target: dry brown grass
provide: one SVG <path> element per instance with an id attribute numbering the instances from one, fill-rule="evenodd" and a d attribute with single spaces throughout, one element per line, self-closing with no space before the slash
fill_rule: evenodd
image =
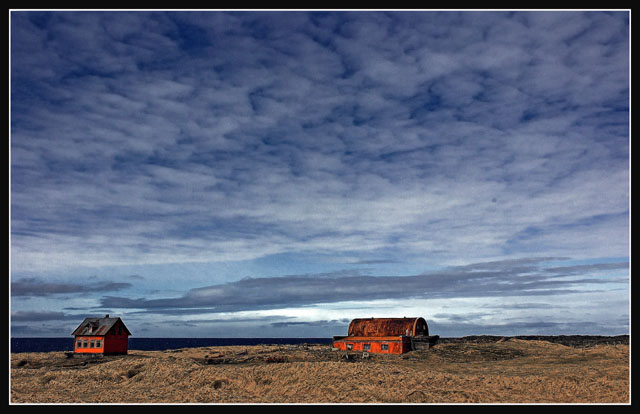
<path id="1" fill-rule="evenodd" d="M 629 345 L 602 345 L 586 348 L 575 348 L 543 341 L 511 339 L 495 343 L 442 343 L 427 351 L 416 351 L 403 355 L 370 355 L 369 359 L 353 353 L 349 359 L 326 345 L 250 346 L 207 347 L 166 351 L 132 351 L 126 356 L 95 358 L 66 358 L 62 352 L 15 354 L 11 355 L 11 403 L 393 403 L 629 403 Z"/>

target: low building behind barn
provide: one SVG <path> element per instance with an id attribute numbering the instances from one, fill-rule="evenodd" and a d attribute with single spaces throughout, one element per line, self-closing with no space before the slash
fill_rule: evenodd
<path id="1" fill-rule="evenodd" d="M 414 318 L 375 318 L 355 319 L 350 322 L 347 336 L 333 336 L 333 348 L 344 351 L 358 351 L 376 353 L 383 353 L 400 354 L 424 347 L 428 347 L 437 341 L 438 336 L 430 336 L 426 320 L 420 317 Z"/>

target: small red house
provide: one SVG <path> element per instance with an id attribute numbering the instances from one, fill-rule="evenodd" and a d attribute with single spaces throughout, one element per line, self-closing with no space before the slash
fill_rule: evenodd
<path id="1" fill-rule="evenodd" d="M 72 334 L 75 338 L 74 345 L 74 353 L 91 354 L 127 354 L 128 350 L 128 336 L 132 335 L 119 317 L 111 318 L 108 314 L 103 318 L 85 318 L 83 322 L 74 330 Z"/>
<path id="2" fill-rule="evenodd" d="M 376 353 L 383 353 L 402 354 L 415 349 L 415 342 L 429 343 L 438 337 L 430 337 L 426 321 L 422 318 L 369 318 L 365 319 L 353 319 L 349 325 L 348 336 L 333 336 L 333 348 L 344 351 L 358 351 Z"/>

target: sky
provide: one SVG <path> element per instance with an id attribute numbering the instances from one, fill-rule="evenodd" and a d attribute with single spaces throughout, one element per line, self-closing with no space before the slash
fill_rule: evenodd
<path id="1" fill-rule="evenodd" d="M 625 10 L 431 10 L 79 11 L 15 10 L 10 13 L 10 332 L 13 337 L 67 337 L 86 316 L 120 316 L 135 337 L 326 337 L 346 335 L 349 321 L 361 317 L 424 317 L 432 334 L 447 337 L 490 335 L 628 334 L 630 330 L 630 12 Z"/>

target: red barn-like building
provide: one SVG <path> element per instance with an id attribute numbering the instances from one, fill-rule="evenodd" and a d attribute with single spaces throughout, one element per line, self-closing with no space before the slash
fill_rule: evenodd
<path id="1" fill-rule="evenodd" d="M 401 354 L 416 349 L 416 343 L 429 344 L 438 339 L 438 336 L 429 336 L 428 326 L 424 318 L 377 318 L 355 319 L 351 321 L 348 331 L 348 336 L 334 336 L 333 341 L 334 348 L 345 351 L 359 351 L 375 353 L 384 353 Z"/>
<path id="2" fill-rule="evenodd" d="M 111 318 L 108 314 L 103 318 L 85 318 L 83 322 L 74 330 L 72 334 L 75 338 L 74 345 L 74 353 L 91 354 L 127 354 L 128 350 L 128 336 L 132 335 L 119 317 Z"/>

